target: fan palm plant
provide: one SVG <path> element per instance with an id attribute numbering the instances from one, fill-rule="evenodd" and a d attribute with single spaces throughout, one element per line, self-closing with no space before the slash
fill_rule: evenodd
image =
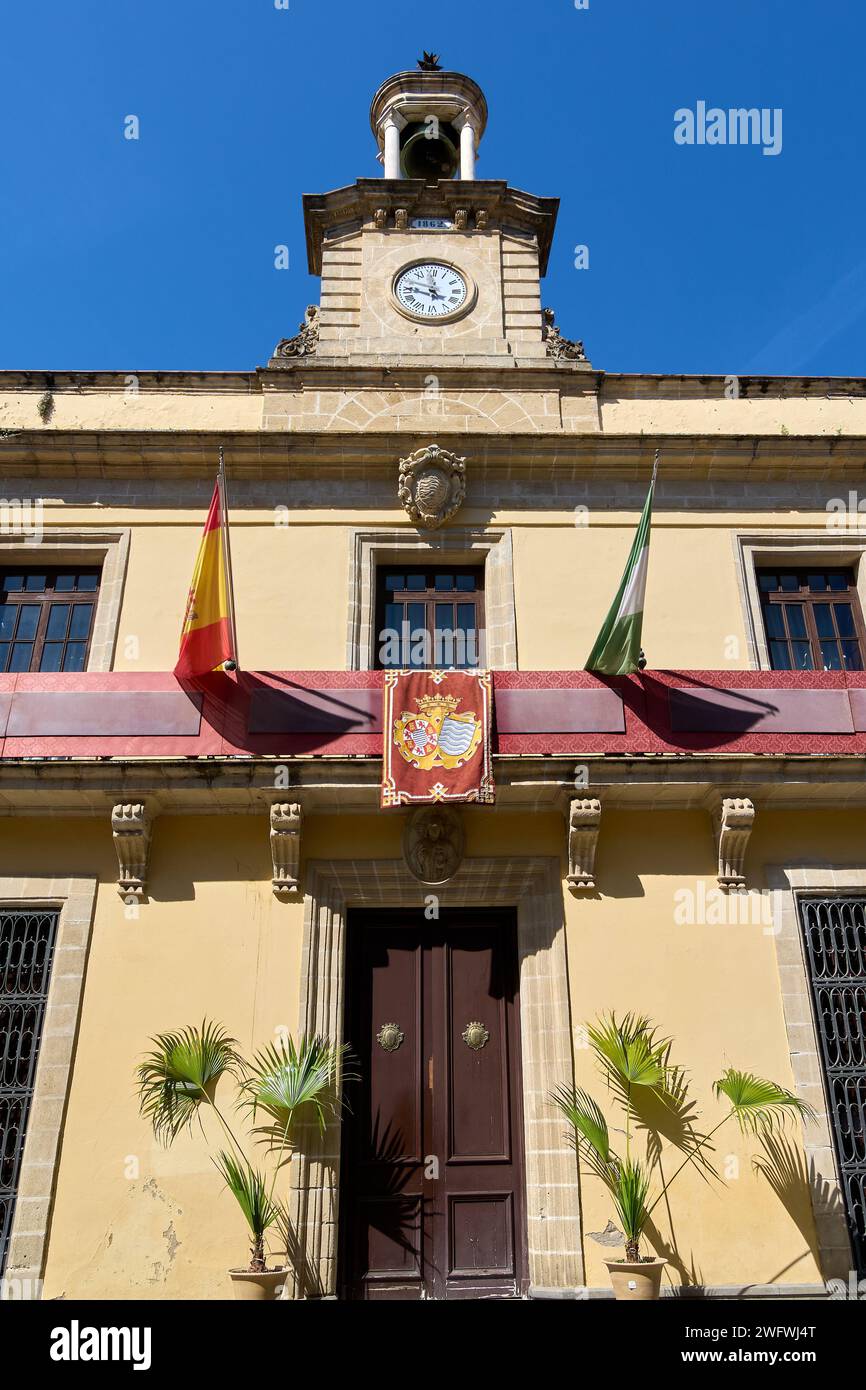
<path id="1" fill-rule="evenodd" d="M 264 1241 L 273 1226 L 288 1227 L 288 1214 L 274 1192 L 280 1170 L 291 1153 L 293 1123 L 305 1112 L 311 1113 L 320 1127 L 342 1106 L 341 1083 L 353 1077 L 346 1069 L 348 1049 L 319 1036 L 302 1037 L 297 1043 L 289 1036 L 256 1052 L 251 1063 L 242 1058 L 236 1041 L 220 1025 L 204 1020 L 200 1026 L 159 1034 L 151 1040 L 153 1048 L 137 1067 L 140 1114 L 150 1122 L 157 1140 L 169 1147 L 183 1130 L 191 1130 L 196 1120 L 204 1134 L 203 1115 L 211 1113 L 230 1146 L 218 1149 L 212 1159 L 244 1215 L 252 1237 L 250 1273 L 266 1272 Z M 231 1124 L 215 1099 L 218 1084 L 227 1074 L 237 1083 L 237 1108 L 255 1117 L 261 1110 L 271 1122 L 253 1130 L 254 1137 L 266 1143 L 269 1152 L 277 1150 L 270 1177 L 250 1162 Z"/>
<path id="2" fill-rule="evenodd" d="M 640 1241 L 651 1214 L 682 1170 L 691 1164 L 713 1173 L 708 1157 L 714 1135 L 733 1118 L 743 1133 L 759 1134 L 771 1131 L 793 1116 L 807 1117 L 812 1113 L 809 1106 L 776 1082 L 729 1067 L 714 1085 L 715 1095 L 730 1102 L 727 1114 L 705 1135 L 697 1133 L 687 1101 L 684 1073 L 670 1062 L 671 1039 L 663 1038 L 645 1016 L 629 1013 L 619 1020 L 612 1012 L 587 1029 L 590 1044 L 603 1077 L 625 1112 L 624 1153 L 618 1154 L 613 1148 L 607 1121 L 598 1103 L 586 1091 L 575 1086 L 559 1086 L 550 1097 L 569 1122 L 577 1150 L 593 1173 L 608 1187 L 622 1228 L 627 1261 L 640 1261 Z M 650 1193 L 661 1153 L 661 1137 L 647 1123 L 646 1114 L 650 1100 L 660 1104 L 669 1117 L 677 1116 L 677 1146 L 685 1156 L 670 1178 L 660 1181 L 660 1193 L 650 1203 Z M 647 1133 L 647 1155 L 634 1156 L 635 1129 L 639 1122 Z"/>

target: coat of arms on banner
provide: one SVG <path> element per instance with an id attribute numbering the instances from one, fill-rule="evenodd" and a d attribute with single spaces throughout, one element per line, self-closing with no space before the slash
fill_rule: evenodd
<path id="1" fill-rule="evenodd" d="M 490 744 L 492 681 L 490 673 L 433 671 L 386 671 L 384 689 L 382 807 L 441 801 L 494 801 L 494 790 Z"/>

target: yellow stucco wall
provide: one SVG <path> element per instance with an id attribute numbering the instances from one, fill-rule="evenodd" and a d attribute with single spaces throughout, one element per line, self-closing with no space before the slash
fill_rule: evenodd
<path id="1" fill-rule="evenodd" d="M 362 512 L 233 510 L 232 550 L 241 659 L 248 669 L 346 669 L 349 572 L 353 527 L 404 528 L 408 539 L 416 535 L 403 510 Z M 745 669 L 749 658 L 734 539 L 737 529 L 770 534 L 811 531 L 820 539 L 828 520 L 825 512 L 657 512 L 654 520 L 643 644 L 653 668 Z M 499 510 L 491 516 L 468 508 L 455 519 L 455 525 L 491 525 L 511 527 L 519 666 L 526 670 L 581 668 L 617 589 L 638 519 L 635 511 L 592 512 L 586 525 L 575 512 Z M 130 528 L 131 541 L 114 661 L 114 670 L 169 670 L 176 660 L 181 622 L 204 519 L 206 488 L 201 509 L 179 508 L 171 512 L 134 508 L 46 505 L 44 523 L 48 537 L 53 528 Z M 284 507 L 286 496 L 277 489 L 274 508 Z"/>
<path id="2" fill-rule="evenodd" d="M 107 824 L 88 819 L 52 821 L 52 873 L 98 873 L 100 882 L 49 1246 L 45 1295 L 92 1298 L 212 1298 L 226 1295 L 226 1267 L 244 1260 L 244 1228 L 196 1136 L 182 1137 L 170 1152 L 157 1147 L 137 1114 L 132 1071 L 151 1033 L 210 1016 L 223 1022 L 246 1050 L 297 1024 L 303 910 L 300 903 L 278 903 L 271 892 L 267 838 L 258 816 L 162 817 L 154 831 L 148 900 L 136 920 L 128 921 L 114 885 L 116 866 Z M 606 1009 L 646 1011 L 675 1039 L 675 1057 L 690 1073 L 693 1098 L 708 1124 L 722 1113 L 712 1096 L 712 1083 L 729 1063 L 792 1085 L 773 936 L 758 925 L 713 925 L 677 921 L 677 891 L 716 888 L 710 819 L 702 812 L 625 812 L 605 811 L 597 864 L 598 896 L 564 897 L 577 1078 L 603 1100 L 605 1092 L 581 1043 L 580 1025 Z M 720 1134 L 715 1155 L 729 1176 L 711 1188 L 686 1172 L 673 1191 L 669 1210 L 658 1209 L 658 1243 L 671 1260 L 673 1275 L 715 1284 L 816 1282 L 815 1240 L 806 1194 L 791 1190 L 787 1209 L 750 1165 L 756 1146 L 730 1125 Z M 762 886 L 766 864 L 818 861 L 862 863 L 866 813 L 818 815 L 767 812 L 759 814 L 746 863 L 750 882 Z M 478 809 L 466 812 L 467 855 L 560 854 L 564 844 L 562 820 L 553 812 L 532 816 Z M 402 816 L 310 816 L 305 826 L 304 858 L 397 857 Z M 602 1231 L 613 1212 L 596 1179 L 584 1173 L 580 1183 L 588 1284 L 605 1286 L 604 1249 L 586 1234 Z M 0 874 L 45 873 L 44 846 L 31 821 L 9 821 L 0 840 Z"/>
<path id="3" fill-rule="evenodd" d="M 340 527 L 277 525 L 265 515 L 256 525 L 232 524 L 231 543 L 241 661 L 247 670 L 346 669 L 348 531 Z M 133 526 L 127 580 L 121 612 L 114 670 L 171 670 L 177 659 L 180 628 L 203 522 L 175 526 Z"/>
<path id="4" fill-rule="evenodd" d="M 164 819 L 153 834 L 151 895 L 136 920 L 130 920 L 114 885 L 118 868 L 106 821 L 84 820 L 51 822 L 51 872 L 99 874 L 99 884 L 45 1274 L 45 1297 L 109 1298 L 218 1297 L 226 1293 L 224 1271 L 228 1264 L 245 1263 L 245 1230 L 198 1138 L 182 1137 L 169 1152 L 159 1147 L 137 1113 L 133 1069 L 153 1033 L 199 1022 L 205 1016 L 221 1021 L 247 1051 L 270 1040 L 278 1029 L 296 1030 L 302 906 L 278 903 L 271 892 L 267 836 L 257 818 L 213 817 Z M 5 821 L 3 830 L 0 874 L 45 874 L 45 846 L 32 821 Z"/>

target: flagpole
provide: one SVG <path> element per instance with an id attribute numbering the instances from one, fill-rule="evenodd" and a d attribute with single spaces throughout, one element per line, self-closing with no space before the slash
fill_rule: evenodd
<path id="1" fill-rule="evenodd" d="M 654 462 L 651 481 L 651 485 L 655 484 L 659 466 L 660 456 L 660 450 L 656 449 L 654 458 Z"/>
<path id="2" fill-rule="evenodd" d="M 222 548 L 226 590 L 229 606 L 229 620 L 234 669 L 238 669 L 238 651 L 230 542 L 224 450 L 221 445 L 219 451 L 219 471 L 218 476 L 224 534 L 224 544 Z"/>

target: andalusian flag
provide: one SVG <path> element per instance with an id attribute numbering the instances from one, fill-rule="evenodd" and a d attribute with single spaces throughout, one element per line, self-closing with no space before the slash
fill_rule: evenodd
<path id="1" fill-rule="evenodd" d="M 182 632 L 179 657 L 173 673 L 180 679 L 207 674 L 227 662 L 237 663 L 227 521 L 224 503 L 222 458 L 221 471 L 216 483 L 193 574 Z"/>
<path id="2" fill-rule="evenodd" d="M 659 457 L 657 452 L 652 477 L 642 514 L 617 594 L 603 624 L 584 669 L 608 675 L 624 675 L 638 670 L 647 577 L 653 496 Z"/>

